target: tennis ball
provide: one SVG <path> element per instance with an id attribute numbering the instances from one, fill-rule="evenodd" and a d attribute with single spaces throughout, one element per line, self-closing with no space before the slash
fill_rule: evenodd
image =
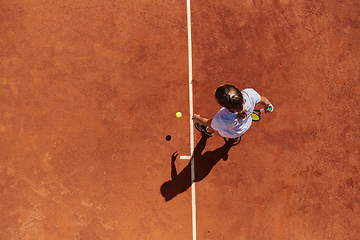
<path id="1" fill-rule="evenodd" d="M 181 112 L 177 112 L 176 115 L 177 118 L 181 118 L 182 117 L 182 113 Z"/>

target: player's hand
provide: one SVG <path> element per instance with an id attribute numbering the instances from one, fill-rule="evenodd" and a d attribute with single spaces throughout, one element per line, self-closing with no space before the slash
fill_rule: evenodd
<path id="1" fill-rule="evenodd" d="M 274 106 L 270 103 L 266 106 L 265 106 L 264 110 L 265 108 L 265 113 L 269 112 L 273 112 L 274 110 Z M 271 111 L 269 109 L 270 107 Z"/>
<path id="2" fill-rule="evenodd" d="M 172 162 L 175 162 L 176 158 L 178 155 L 176 151 L 172 154 Z"/>
<path id="3" fill-rule="evenodd" d="M 195 114 L 192 116 L 192 120 L 195 121 L 199 121 L 200 115 L 199 114 Z"/>

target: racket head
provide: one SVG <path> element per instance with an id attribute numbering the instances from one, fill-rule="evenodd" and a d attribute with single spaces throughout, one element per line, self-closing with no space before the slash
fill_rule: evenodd
<path id="1" fill-rule="evenodd" d="M 255 121 L 256 122 L 260 120 L 260 111 L 255 109 L 254 110 L 252 113 L 252 121 Z"/>

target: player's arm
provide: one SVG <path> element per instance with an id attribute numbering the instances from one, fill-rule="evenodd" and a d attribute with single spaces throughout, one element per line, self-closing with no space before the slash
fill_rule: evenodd
<path id="1" fill-rule="evenodd" d="M 274 107 L 266 97 L 262 96 L 261 95 L 261 99 L 259 103 L 264 106 L 265 111 L 268 111 L 268 108 L 271 107 L 272 109 L 271 111 L 275 110 L 274 109 Z"/>
<path id="2" fill-rule="evenodd" d="M 204 118 L 197 114 L 195 114 L 192 116 L 192 120 L 196 122 L 196 121 L 202 124 L 203 125 L 207 126 L 211 126 L 212 118 L 210 119 Z"/>
<path id="3" fill-rule="evenodd" d="M 175 152 L 172 154 L 171 169 L 171 176 L 172 180 L 175 180 L 178 175 L 177 176 L 177 172 L 175 164 L 176 157 L 178 156 L 177 152 Z"/>

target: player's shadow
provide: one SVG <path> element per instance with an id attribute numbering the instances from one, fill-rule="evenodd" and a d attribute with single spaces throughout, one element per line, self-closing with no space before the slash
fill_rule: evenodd
<path id="1" fill-rule="evenodd" d="M 232 140 L 226 140 L 224 137 L 225 143 L 222 147 L 215 150 L 202 153 L 205 147 L 208 137 L 204 134 L 194 149 L 193 155 L 194 159 L 194 164 L 195 182 L 198 182 L 204 179 L 210 172 L 215 165 L 222 159 L 225 161 L 228 159 L 228 155 L 230 148 L 238 144 L 240 142 L 235 142 Z M 177 156 L 177 152 L 173 152 L 171 160 L 171 180 L 166 182 L 161 186 L 160 191 L 165 200 L 168 201 L 172 199 L 177 195 L 186 191 L 191 185 L 191 159 L 187 165 L 178 175 L 176 170 L 175 161 Z"/>

